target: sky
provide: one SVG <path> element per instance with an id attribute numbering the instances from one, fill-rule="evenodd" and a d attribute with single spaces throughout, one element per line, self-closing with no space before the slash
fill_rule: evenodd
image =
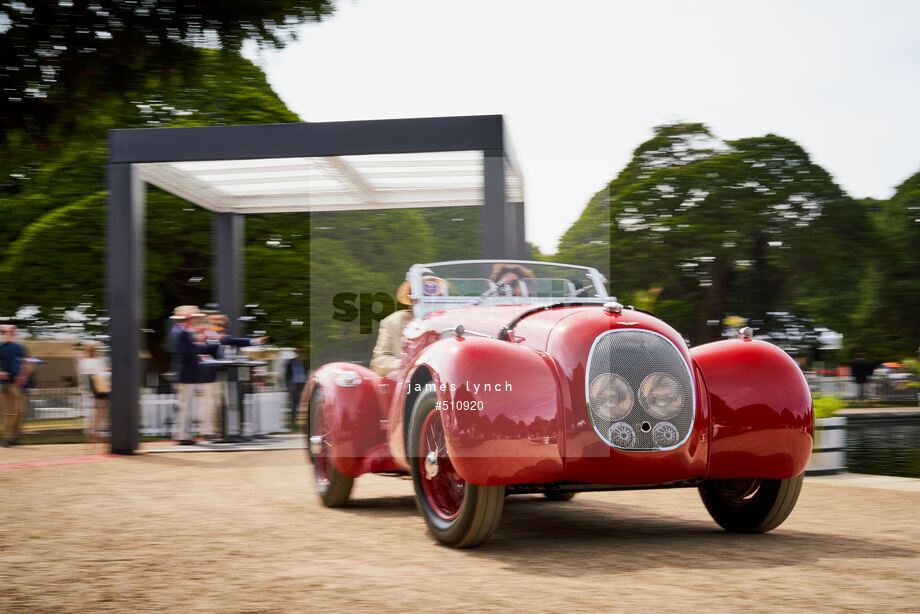
<path id="1" fill-rule="evenodd" d="M 889 198 L 899 183 L 920 169 L 920 3 L 910 0 L 712 1 L 520 0 L 356 0 L 338 2 L 335 14 L 321 23 L 301 26 L 297 40 L 280 51 L 247 48 L 245 54 L 266 71 L 270 85 L 304 122 L 485 114 L 504 114 L 508 137 L 524 178 L 526 194 L 526 236 L 545 253 L 555 253 L 559 237 L 578 217 L 591 196 L 617 175 L 655 126 L 676 121 L 705 122 L 720 138 L 731 139 L 774 133 L 797 141 L 851 196 Z"/>

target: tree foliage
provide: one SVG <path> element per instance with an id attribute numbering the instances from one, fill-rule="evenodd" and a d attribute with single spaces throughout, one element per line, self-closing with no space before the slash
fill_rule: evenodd
<path id="1" fill-rule="evenodd" d="M 26 304 L 42 308 L 25 326 L 57 327 L 62 315 L 78 309 L 88 316 L 105 317 L 105 129 L 116 127 L 210 125 L 298 121 L 270 89 L 261 71 L 234 53 L 197 49 L 193 81 L 164 74 L 150 75 L 142 87 L 120 100 L 112 99 L 80 119 L 85 134 L 68 142 L 40 145 L 20 135 L 24 147 L 16 152 L 6 149 L 6 168 L 20 175 L 0 199 L 0 212 L 5 222 L 0 229 L 0 315 L 10 315 Z M 334 295 L 343 292 L 383 296 L 388 299 L 371 305 L 376 320 L 394 309 L 396 289 L 410 265 L 418 261 L 479 256 L 479 210 L 474 207 L 425 211 L 415 210 L 246 216 L 244 283 L 249 331 L 264 331 L 280 344 L 303 346 L 322 359 L 347 357 L 367 361 L 375 336 L 361 332 L 359 320 L 342 322 L 332 318 Z M 157 358 L 162 358 L 162 339 L 172 307 L 183 303 L 211 307 L 213 285 L 211 213 L 151 187 L 146 196 L 144 273 L 148 338 L 147 345 Z"/>
<path id="2" fill-rule="evenodd" d="M 920 303 L 920 171 L 898 186 L 893 197 L 886 201 L 863 201 L 878 230 L 875 256 L 862 286 L 862 301 L 856 315 L 858 326 L 845 341 L 847 348 L 853 351 L 866 351 L 871 359 L 878 361 L 916 356 L 920 342 L 920 318 L 917 314 L 917 307 Z"/>
<path id="3" fill-rule="evenodd" d="M 311 214 L 310 279 L 310 353 L 312 362 L 319 364 L 325 360 L 346 358 L 356 362 L 368 362 L 376 337 L 374 323 L 397 308 L 396 292 L 412 263 L 433 261 L 451 250 L 464 249 L 470 239 L 450 241 L 439 236 L 439 229 L 429 225 L 424 210 L 405 209 L 390 211 L 362 211 L 335 213 Z M 340 313 L 345 300 L 357 310 L 353 313 Z"/>
<path id="4" fill-rule="evenodd" d="M 50 1 L 19 0 L 2 2 L 0 9 L 8 27 L 0 36 L 0 80 L 4 85 L 0 103 L 0 135 L 26 127 L 33 135 L 60 137 L 74 130 L 86 114 L 91 114 L 99 103 L 121 98 L 123 93 L 143 89 L 150 76 L 168 75 L 196 81 L 197 45 L 237 52 L 247 39 L 261 45 L 280 47 L 295 36 L 295 27 L 307 21 L 317 21 L 333 10 L 329 0 L 228 0 L 210 3 L 187 0 L 96 0 Z"/>
<path id="5" fill-rule="evenodd" d="M 624 300 L 655 311 L 697 342 L 720 337 L 726 316 L 738 314 L 759 322 L 810 320 L 845 334 L 847 345 L 880 360 L 912 353 L 920 333 L 913 309 L 920 301 L 920 172 L 903 183 L 890 201 L 854 201 L 794 141 L 773 135 L 724 142 L 702 124 L 674 124 L 656 128 L 617 177 L 591 199 L 579 220 L 564 234 L 556 260 L 596 266 L 611 279 L 613 291 Z M 48 314 L 79 312 L 104 317 L 105 130 L 113 128 L 291 122 L 299 120 L 268 87 L 264 74 L 236 53 L 245 40 L 280 47 L 301 22 L 320 19 L 332 9 L 328 0 L 202 3 L 154 0 L 40 3 L 0 2 L 9 27 L 0 34 L 0 78 L 5 83 L 0 106 L 0 316 L 26 305 L 38 305 Z M 361 331 L 362 319 L 336 318 L 336 301 L 343 293 L 367 296 L 352 301 L 358 310 L 370 309 L 375 320 L 387 314 L 407 268 L 414 262 L 478 257 L 481 252 L 481 209 L 469 207 L 428 210 L 249 216 L 246 227 L 245 285 L 251 329 L 268 332 L 278 343 L 308 347 L 314 361 L 337 359 L 367 360 L 374 337 Z M 150 349 L 158 353 L 167 315 L 178 303 L 208 306 L 214 282 L 211 264 L 211 214 L 153 189 L 147 197 L 145 282 Z M 532 246 L 527 246 L 533 260 L 545 257 Z"/>
<path id="6" fill-rule="evenodd" d="M 196 67 L 185 72 L 198 76 L 193 84 L 166 74 L 151 75 L 135 92 L 99 104 L 93 112 L 81 117 L 82 136 L 54 143 L 28 139 L 24 131 L 16 135 L 23 146 L 1 150 L 0 168 L 16 175 L 0 199 L 0 273 L 0 311 L 4 316 L 15 312 L 22 304 L 42 307 L 41 321 L 55 323 L 53 315 L 71 311 L 78 306 L 87 313 L 105 315 L 105 208 L 104 175 L 106 155 L 105 129 L 144 126 L 274 123 L 298 120 L 269 88 L 262 72 L 238 55 L 223 51 L 196 49 Z M 155 331 L 148 344 L 157 353 L 166 318 L 176 304 L 208 304 L 211 294 L 211 213 L 152 188 L 147 195 L 145 223 L 146 235 L 145 295 L 149 329 Z M 291 225 L 280 218 L 274 222 L 279 230 L 290 231 Z M 310 233 L 305 215 L 300 222 L 304 235 Z"/>
<path id="7" fill-rule="evenodd" d="M 0 266 L 0 280 L 2 280 L 4 311 L 8 312 L 22 305 L 69 306 L 86 302 L 99 304 L 105 282 L 99 264 L 104 260 L 104 242 L 97 239 L 104 234 L 104 194 L 97 192 L 77 201 L 41 215 L 25 229 L 9 247 Z M 61 262 L 62 254 L 66 254 L 66 262 Z"/>
<path id="8" fill-rule="evenodd" d="M 876 236 L 865 208 L 844 193 L 822 169 L 795 142 L 773 135 L 722 142 L 701 124 L 677 124 L 656 128 L 654 137 L 637 148 L 630 163 L 605 189 L 598 193 L 560 243 L 560 258 L 593 263 L 609 274 L 615 295 L 650 306 L 698 343 L 721 337 L 724 318 L 732 313 L 763 321 L 770 312 L 790 312 L 847 334 L 857 329 L 856 314 L 862 299 L 862 282 L 874 262 Z"/>

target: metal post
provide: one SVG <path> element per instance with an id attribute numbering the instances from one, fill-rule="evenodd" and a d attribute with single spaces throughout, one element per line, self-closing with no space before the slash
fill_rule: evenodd
<path id="1" fill-rule="evenodd" d="M 527 253 L 525 239 L 524 202 L 513 202 L 506 205 L 506 241 L 508 246 L 508 257 L 515 259 L 527 259 Z"/>
<path id="2" fill-rule="evenodd" d="M 245 226 L 245 216 L 228 213 L 215 213 L 213 220 L 213 236 L 214 240 L 213 259 L 213 269 L 216 282 L 212 284 L 215 301 L 218 305 L 218 309 L 230 318 L 228 333 L 232 335 L 241 335 L 242 327 L 238 319 L 242 315 L 243 293 L 243 253 Z"/>
<path id="3" fill-rule="evenodd" d="M 489 258 L 502 259 L 507 258 L 510 253 L 506 235 L 506 218 L 504 152 L 500 149 L 489 149 L 484 151 L 484 175 L 483 198 L 483 245 L 484 257 Z"/>
<path id="4" fill-rule="evenodd" d="M 108 220 L 107 233 L 108 307 L 112 376 L 110 399 L 111 433 L 111 452 L 118 454 L 131 454 L 138 448 L 138 405 L 142 364 L 141 359 L 143 318 L 144 200 L 143 182 L 138 179 L 136 171 L 130 163 L 109 163 L 108 168 Z"/>

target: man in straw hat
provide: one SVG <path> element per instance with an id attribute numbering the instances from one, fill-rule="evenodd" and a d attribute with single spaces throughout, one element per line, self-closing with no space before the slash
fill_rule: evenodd
<path id="1" fill-rule="evenodd" d="M 372 354 L 370 368 L 375 372 L 381 375 L 385 375 L 398 369 L 401 365 L 402 343 L 402 332 L 414 315 L 411 309 L 398 309 L 380 322 L 378 338 Z M 422 291 L 424 296 L 440 296 L 446 293 L 447 281 L 433 275 L 432 271 L 425 269 L 422 274 Z M 400 285 L 397 291 L 396 301 L 403 305 L 411 305 L 410 292 L 410 283 L 407 279 Z"/>
<path id="2" fill-rule="evenodd" d="M 183 305 L 175 308 L 174 313 L 170 318 L 175 323 L 167 338 L 167 346 L 172 355 L 171 368 L 174 374 L 177 400 L 177 409 L 172 431 L 172 437 L 182 445 L 191 445 L 195 443 L 190 434 L 191 418 L 191 406 L 202 378 L 199 356 L 203 354 L 214 354 L 217 346 L 210 346 L 205 343 L 196 343 L 196 335 L 201 335 L 197 329 L 203 324 L 204 315 L 195 305 Z"/>

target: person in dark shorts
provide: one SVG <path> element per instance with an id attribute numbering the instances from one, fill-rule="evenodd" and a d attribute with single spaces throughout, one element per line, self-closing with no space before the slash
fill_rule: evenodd
<path id="1" fill-rule="evenodd" d="M 16 325 L 7 324 L 0 326 L 0 411 L 3 415 L 3 433 L 4 437 L 3 448 L 20 444 L 19 437 L 26 399 L 24 389 L 29 379 L 33 365 L 28 359 L 28 355 L 24 346 L 16 342 Z"/>

